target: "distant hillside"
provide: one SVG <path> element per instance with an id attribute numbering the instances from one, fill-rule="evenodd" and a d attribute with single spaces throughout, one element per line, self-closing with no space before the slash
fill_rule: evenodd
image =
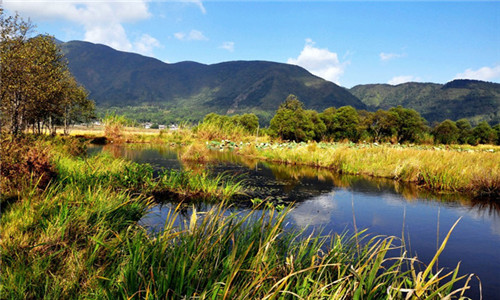
<path id="1" fill-rule="evenodd" d="M 394 86 L 386 84 L 377 84 L 359 85 L 350 89 L 351 93 L 360 99 L 368 106 L 370 110 L 385 109 L 399 105 L 408 108 L 412 108 L 416 110 L 431 123 L 435 121 L 441 121 L 445 119 L 457 120 L 463 118 L 467 118 L 474 124 L 484 120 L 493 125 L 500 122 L 500 84 L 474 80 L 454 80 L 444 85 L 432 83 L 406 83 Z"/>
<path id="2" fill-rule="evenodd" d="M 168 64 L 153 58 L 115 50 L 107 46 L 78 41 L 71 41 L 60 45 L 69 62 L 69 68 L 78 81 L 90 91 L 90 95 L 96 102 L 98 107 L 125 107 L 124 111 L 133 111 L 137 120 L 151 115 L 160 116 L 165 120 L 176 121 L 183 119 L 198 120 L 211 111 L 222 114 L 253 112 L 257 114 L 266 122 L 270 119 L 279 105 L 290 94 L 295 94 L 310 109 L 322 110 L 332 106 L 338 107 L 346 105 L 351 105 L 359 109 L 365 109 L 366 105 L 344 88 L 315 76 L 298 66 L 272 62 L 258 61 L 238 61 L 207 65 L 194 62 L 184 62 Z"/>

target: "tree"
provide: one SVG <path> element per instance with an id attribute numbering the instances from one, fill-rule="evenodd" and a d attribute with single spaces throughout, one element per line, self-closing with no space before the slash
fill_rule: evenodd
<path id="1" fill-rule="evenodd" d="M 319 117 L 323 122 L 325 126 L 325 129 L 324 138 L 332 140 L 336 137 L 334 137 L 336 125 L 335 122 L 336 122 L 335 118 L 336 108 L 334 107 L 328 107 L 330 108 L 326 108 L 323 112 L 319 113 Z"/>
<path id="2" fill-rule="evenodd" d="M 378 142 L 382 140 L 390 139 L 394 135 L 397 133 L 396 126 L 397 116 L 394 112 L 390 112 L 379 109 L 379 110 L 372 114 L 370 118 L 367 120 L 368 124 L 368 131 L 375 141 Z"/>
<path id="3" fill-rule="evenodd" d="M 283 103 L 279 107 L 274 117 L 271 119 L 269 128 L 271 135 L 279 137 L 285 140 L 305 141 L 314 139 L 315 135 L 314 130 L 314 125 L 303 107 L 303 103 L 294 95 L 289 95 Z"/>
<path id="4" fill-rule="evenodd" d="M 397 106 L 399 107 L 389 109 L 389 113 L 393 113 L 395 117 L 395 126 L 397 138 L 399 143 L 406 142 L 418 142 L 422 138 L 423 134 L 427 131 L 426 122 L 420 115 L 416 110 L 403 108 L 402 106 Z"/>
<path id="5" fill-rule="evenodd" d="M 241 126 L 250 133 L 252 133 L 252 134 L 256 132 L 259 126 L 259 119 L 255 114 L 251 113 L 247 113 L 240 116 L 238 123 Z"/>
<path id="6" fill-rule="evenodd" d="M 500 145 L 500 123 L 492 127 L 492 129 L 496 132 L 497 138 L 496 144 L 499 145 Z"/>
<path id="7" fill-rule="evenodd" d="M 344 106 L 339 108 L 336 112 L 334 117 L 336 126 L 334 130 L 335 132 L 335 136 L 337 140 L 349 139 L 351 141 L 357 141 L 359 135 L 358 131 L 359 117 L 357 110 L 351 106 Z"/>
<path id="8" fill-rule="evenodd" d="M 307 117 L 313 125 L 313 129 L 314 135 L 313 139 L 317 141 L 321 141 L 324 137 L 326 132 L 326 127 L 324 123 L 317 112 L 318 111 L 312 110 L 306 110 Z"/>
<path id="9" fill-rule="evenodd" d="M 0 46 L 1 61 L 0 88 L 2 120 L 1 126 L 9 131 L 15 136 L 30 127 L 37 133 L 41 133 L 44 127 L 54 131 L 55 125 L 63 120 L 65 124 L 69 124 L 72 118 L 77 117 L 77 111 L 89 117 L 94 109 L 93 103 L 87 99 L 87 94 L 83 88 L 77 85 L 75 80 L 68 71 L 67 64 L 53 37 L 40 35 L 31 38 L 30 35 L 34 27 L 30 22 L 23 21 L 18 15 L 8 18 L 0 7 L 0 33 L 1 37 Z"/>
<path id="10" fill-rule="evenodd" d="M 472 138 L 472 127 L 469 121 L 468 120 L 463 118 L 455 122 L 458 129 L 458 142 L 461 144 L 469 144 L 473 143 Z"/>
<path id="11" fill-rule="evenodd" d="M 473 139 L 474 139 L 476 143 L 485 144 L 491 144 L 496 142 L 497 136 L 496 132 L 490 126 L 487 122 L 483 121 L 484 122 L 480 122 L 473 130 L 472 133 Z"/>
<path id="12" fill-rule="evenodd" d="M 436 143 L 447 144 L 457 143 L 459 135 L 459 130 L 455 123 L 455 122 L 452 121 L 448 119 L 440 123 L 434 128 L 432 133 L 433 133 L 435 140 Z"/>

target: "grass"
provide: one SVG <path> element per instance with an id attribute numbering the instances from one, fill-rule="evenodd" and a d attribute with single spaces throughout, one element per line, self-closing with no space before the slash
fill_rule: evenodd
<path id="1" fill-rule="evenodd" d="M 451 273 L 433 272 L 433 264 L 446 244 L 449 234 L 429 265 L 423 265 L 415 258 L 406 256 L 403 246 L 395 237 L 371 237 L 362 233 L 353 236 L 332 234 L 304 236 L 302 231 L 285 230 L 284 226 L 289 209 L 279 213 L 272 209 L 256 210 L 237 214 L 229 212 L 223 195 L 215 195 L 222 202 L 203 212 L 194 211 L 188 219 L 180 220 L 180 205 L 167 216 L 163 232 L 153 234 L 137 224 L 154 203 L 147 193 L 169 187 L 173 191 L 200 191 L 214 194 L 221 179 L 211 179 L 180 173 L 165 173 L 157 179 L 149 177 L 149 167 L 130 163 L 105 154 L 88 159 L 73 157 L 51 149 L 57 176 L 43 191 L 33 185 L 19 191 L 17 199 L 2 209 L 0 222 L 2 271 L 0 275 L 0 296 L 6 299 L 35 298 L 62 299 L 156 299 L 160 298 L 209 299 L 241 299 L 245 298 L 282 299 L 296 298 L 373 299 L 388 298 L 437 299 L 453 295 L 461 298 L 470 277 L 458 276 L 458 265 Z M 216 182 L 211 189 L 203 190 L 207 180 Z"/>
<path id="2" fill-rule="evenodd" d="M 310 143 L 294 144 L 267 144 L 270 146 L 254 145 L 243 147 L 238 151 L 242 155 L 247 155 L 260 160 L 296 165 L 304 165 L 331 169 L 341 174 L 360 175 L 393 179 L 398 181 L 415 183 L 425 188 L 440 191 L 448 191 L 469 193 L 477 195 L 498 197 L 500 193 L 500 152 L 478 151 L 469 152 L 467 151 L 447 150 L 431 147 L 412 147 L 345 144 L 322 144 Z"/>
<path id="3" fill-rule="evenodd" d="M 250 136 L 239 132 L 219 133 L 214 126 L 199 127 L 197 132 L 184 128 L 177 131 L 163 131 L 155 135 L 151 130 L 127 129 L 124 135 L 127 142 L 185 145 L 189 145 L 181 158 L 186 161 L 204 161 L 209 157 L 205 144 L 208 140 L 209 149 L 230 150 L 241 155 L 262 161 L 276 162 L 291 165 L 301 165 L 329 169 L 342 174 L 359 175 L 391 179 L 403 182 L 414 183 L 423 188 L 435 191 L 458 192 L 484 197 L 496 198 L 500 197 L 500 150 L 499 146 L 483 145 L 476 146 L 460 145 L 440 146 L 418 145 L 414 146 L 340 143 L 270 143 L 267 136 L 260 137 Z M 233 138 L 235 142 L 225 140 L 219 141 L 209 141 L 222 136 L 224 138 Z"/>

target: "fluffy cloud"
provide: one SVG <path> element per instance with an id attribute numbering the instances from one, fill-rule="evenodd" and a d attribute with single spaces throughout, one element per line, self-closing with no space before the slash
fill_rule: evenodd
<path id="1" fill-rule="evenodd" d="M 162 47 L 159 41 L 153 37 L 147 34 L 143 34 L 134 44 L 134 47 L 137 52 L 148 56 L 153 56 L 153 49 L 158 47 Z"/>
<path id="2" fill-rule="evenodd" d="M 401 76 L 396 76 L 389 80 L 387 83 L 391 85 L 396 85 L 408 82 L 416 82 L 421 81 L 421 78 L 410 75 L 403 75 Z"/>
<path id="3" fill-rule="evenodd" d="M 91 0 L 83 1 L 68 1 L 64 0 L 48 1 L 34 0 L 12 2 L 8 1 L 4 3 L 4 8 L 13 11 L 17 11 L 35 20 L 39 19 L 42 20 L 66 20 L 81 25 L 85 29 L 84 40 L 92 42 L 105 44 L 117 49 L 125 51 L 138 51 L 133 47 L 137 45 L 141 46 L 141 43 L 131 43 L 122 24 L 148 19 L 151 15 L 145 0 L 128 1 L 112 0 L 101 2 Z"/>
<path id="4" fill-rule="evenodd" d="M 338 84 L 340 76 L 344 73 L 345 68 L 348 64 L 348 62 L 340 62 L 337 53 L 331 52 L 327 49 L 323 49 L 315 47 L 315 43 L 310 39 L 307 39 L 303 50 L 297 58 L 289 58 L 286 63 L 297 65 L 303 67 L 313 74 Z"/>
<path id="5" fill-rule="evenodd" d="M 227 41 L 223 43 L 219 48 L 224 49 L 230 52 L 233 52 L 234 51 L 234 47 L 235 43 L 231 41 Z"/>
<path id="6" fill-rule="evenodd" d="M 466 70 L 462 73 L 457 74 L 454 79 L 470 79 L 483 80 L 485 81 L 495 79 L 500 79 L 500 65 L 495 66 L 491 68 L 492 67 L 483 67 L 479 69 L 475 70 L 469 69 Z"/>
<path id="7" fill-rule="evenodd" d="M 405 56 L 405 54 L 391 53 L 380 52 L 379 56 L 382 61 L 388 61 L 393 59 L 400 58 Z"/>
<path id="8" fill-rule="evenodd" d="M 208 40 L 208 38 L 204 36 L 202 32 L 197 30 L 192 30 L 188 33 L 180 32 L 174 34 L 174 37 L 179 40 L 188 41 L 204 41 Z"/>

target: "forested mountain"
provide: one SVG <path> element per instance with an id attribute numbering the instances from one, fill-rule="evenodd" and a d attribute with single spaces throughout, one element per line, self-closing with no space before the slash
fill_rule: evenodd
<path id="1" fill-rule="evenodd" d="M 441 121 L 446 119 L 457 120 L 463 118 L 469 119 L 474 125 L 481 121 L 486 121 L 493 125 L 500 122 L 500 84 L 474 80 L 454 80 L 445 84 L 425 83 L 419 83 L 413 82 L 401 84 L 395 86 L 386 84 L 377 84 L 359 85 L 350 89 L 351 93 L 359 98 L 368 106 L 370 110 L 385 109 L 399 105 L 417 110 L 426 119 L 431 123 L 435 121 Z"/>
<path id="2" fill-rule="evenodd" d="M 60 45 L 69 62 L 69 67 L 76 79 L 90 91 L 90 97 L 96 101 L 98 109 L 102 110 L 110 107 L 139 121 L 151 120 L 164 123 L 186 120 L 196 121 L 202 119 L 207 113 L 214 112 L 219 114 L 252 112 L 258 115 L 262 123 L 267 124 L 280 104 L 290 94 L 294 94 L 304 103 L 306 108 L 321 111 L 327 107 L 351 105 L 356 108 L 369 110 L 386 109 L 399 105 L 416 110 L 431 123 L 448 119 L 457 120 L 461 118 L 468 118 L 473 125 L 484 120 L 493 125 L 500 122 L 500 84 L 473 80 L 455 80 L 445 84 L 411 82 L 398 85 L 378 84 L 358 85 L 349 90 L 315 76 L 299 66 L 265 61 L 235 61 L 209 65 L 193 62 L 182 62 L 169 64 L 153 58 L 115 50 L 107 46 L 79 41 L 71 41 Z"/>
<path id="3" fill-rule="evenodd" d="M 184 62 L 168 64 L 158 60 L 136 54 L 118 51 L 106 46 L 78 41 L 73 41 L 60 44 L 69 62 L 69 68 L 79 82 L 90 91 L 90 97 L 94 99 L 98 107 L 126 107 L 125 111 L 134 111 L 134 116 L 138 118 L 161 114 L 164 120 L 177 121 L 181 119 L 198 120 L 209 112 L 224 113 L 241 113 L 254 112 L 265 122 L 270 119 L 280 104 L 290 94 L 296 95 L 308 109 L 322 110 L 332 106 L 338 107 L 348 105 L 361 109 L 367 108 L 361 101 L 344 88 L 315 76 L 298 66 L 272 62 L 258 61 L 237 61 L 208 65 L 192 62 Z"/>

